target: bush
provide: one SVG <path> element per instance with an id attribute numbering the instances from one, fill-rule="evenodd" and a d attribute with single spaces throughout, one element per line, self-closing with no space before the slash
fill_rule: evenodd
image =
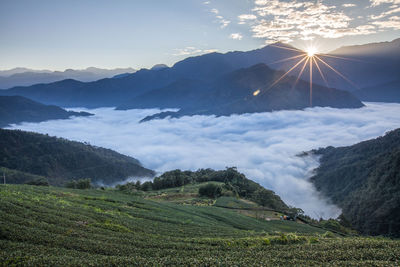
<path id="1" fill-rule="evenodd" d="M 80 189 L 90 189 L 92 187 L 91 184 L 91 180 L 92 179 L 89 178 L 85 179 L 73 180 L 69 182 L 65 185 L 67 188 Z"/>
<path id="2" fill-rule="evenodd" d="M 41 178 L 37 179 L 31 180 L 25 183 L 25 184 L 39 186 L 49 186 L 49 183 L 47 179 L 43 178 Z"/>
<path id="3" fill-rule="evenodd" d="M 208 184 L 203 186 L 202 185 L 199 189 L 199 194 L 200 196 L 204 196 L 212 198 L 215 198 L 221 196 L 222 192 L 222 190 L 221 186 L 211 183 Z"/>
<path id="4" fill-rule="evenodd" d="M 336 237 L 335 234 L 329 231 L 328 231 L 322 235 L 324 236 L 322 237 L 327 238 L 335 238 Z"/>

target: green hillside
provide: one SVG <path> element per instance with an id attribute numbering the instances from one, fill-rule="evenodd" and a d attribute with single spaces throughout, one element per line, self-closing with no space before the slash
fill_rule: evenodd
<path id="1" fill-rule="evenodd" d="M 331 147 L 314 151 L 317 154 L 322 156 L 320 160 L 321 164 L 315 176 L 311 178 L 317 189 L 330 198 L 333 202 L 341 207 L 345 218 L 350 221 L 353 227 L 365 234 L 374 235 L 386 235 L 400 237 L 400 128 L 388 133 L 384 136 L 379 138 L 363 142 L 352 146 L 335 148 Z"/>
<path id="2" fill-rule="evenodd" d="M 176 170 L 166 172 L 159 176 L 154 178 L 152 182 L 146 182 L 142 184 L 126 184 L 123 189 L 132 190 L 155 191 L 184 186 L 191 188 L 197 194 L 201 189 L 198 184 L 208 182 L 212 182 L 218 185 L 213 188 L 209 188 L 208 190 L 219 190 L 219 192 L 208 192 L 208 197 L 231 196 L 238 197 L 252 201 L 261 206 L 267 207 L 271 209 L 282 211 L 286 211 L 290 209 L 275 192 L 264 188 L 259 184 L 249 179 L 243 174 L 237 171 L 236 167 L 230 167 L 223 170 L 201 169 L 194 172 L 192 171 L 182 171 L 178 169 Z"/>
<path id="3" fill-rule="evenodd" d="M 11 265 L 34 266 L 152 266 L 163 265 L 186 266 L 208 266 L 225 265 L 248 266 L 252 265 L 263 266 L 295 265 L 306 266 L 363 266 L 367 265 L 380 266 L 398 265 L 400 261 L 400 242 L 387 239 L 359 238 L 342 238 L 324 234 L 323 230 L 306 225 L 288 221 L 266 221 L 242 215 L 232 210 L 211 206 L 184 205 L 161 201 L 155 201 L 113 190 L 80 190 L 50 187 L 42 187 L 23 185 L 0 185 L 0 262 L 5 266 Z"/>
<path id="4" fill-rule="evenodd" d="M 16 130 L 10 130 L 0 129 L 0 168 L 6 175 L 7 183 L 28 183 L 37 178 L 48 180 L 51 185 L 63 185 L 67 182 L 74 179 L 90 178 L 94 182 L 114 183 L 133 176 L 137 177 L 150 176 L 154 175 L 154 172 L 143 167 L 138 160 L 118 153 L 109 149 L 101 148 L 82 143 L 35 133 Z"/>

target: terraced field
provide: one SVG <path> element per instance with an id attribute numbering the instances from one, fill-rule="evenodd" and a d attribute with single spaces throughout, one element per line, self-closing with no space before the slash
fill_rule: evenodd
<path id="1" fill-rule="evenodd" d="M 170 265 L 183 266 L 187 265 L 198 266 L 234 265 L 243 266 L 257 265 L 284 266 L 290 265 L 315 266 L 395 266 L 400 264 L 400 241 L 381 238 L 351 237 L 344 238 L 326 234 L 323 230 L 306 225 L 287 221 L 267 221 L 246 216 L 229 209 L 213 206 L 202 206 L 178 204 L 160 200 L 153 200 L 122 193 L 114 190 L 78 190 L 50 187 L 40 187 L 24 185 L 0 185 L 0 261 L 3 266 L 13 265 L 32 266 L 50 265 L 55 266 L 124 266 L 128 265 L 145 266 Z"/>

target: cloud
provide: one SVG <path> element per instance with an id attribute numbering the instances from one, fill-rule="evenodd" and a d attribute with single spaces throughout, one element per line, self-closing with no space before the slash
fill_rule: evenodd
<path id="1" fill-rule="evenodd" d="M 309 215 L 322 214 L 326 217 L 338 215 L 339 210 L 318 195 L 307 179 L 313 169 L 319 165 L 317 159 L 309 157 L 296 157 L 298 153 L 320 147 L 349 145 L 382 135 L 386 131 L 400 127 L 400 104 L 368 104 L 366 108 L 350 110 L 346 109 L 320 108 L 307 109 L 303 111 L 283 111 L 268 113 L 234 115 L 229 117 L 197 116 L 174 119 L 156 120 L 139 124 L 139 120 L 148 115 L 158 112 L 160 110 L 141 110 L 115 111 L 108 107 L 89 111 L 96 114 L 92 117 L 79 117 L 68 120 L 57 120 L 40 123 L 26 123 L 12 128 L 45 133 L 74 140 L 90 142 L 91 144 L 113 149 L 119 152 L 139 159 L 145 166 L 161 172 L 178 168 L 195 170 L 199 168 L 223 169 L 227 166 L 235 166 L 248 177 L 273 190 L 283 198 L 288 204 L 303 208 Z"/>
<path id="2" fill-rule="evenodd" d="M 232 21 L 227 20 L 223 18 L 222 17 L 219 21 L 220 24 L 222 25 L 220 26 L 222 30 L 224 28 L 227 27 L 230 23 Z"/>
<path id="3" fill-rule="evenodd" d="M 372 23 L 377 26 L 381 29 L 392 29 L 399 30 L 400 28 L 400 17 L 398 16 L 393 16 L 388 19 L 389 20 L 381 21 L 376 21 Z"/>
<path id="4" fill-rule="evenodd" d="M 210 1 L 206 1 L 202 3 L 205 5 L 209 5 L 210 3 Z"/>
<path id="5" fill-rule="evenodd" d="M 218 9 L 213 8 L 212 10 L 211 8 L 211 13 L 218 14 L 219 14 L 219 13 Z"/>
<path id="6" fill-rule="evenodd" d="M 223 16 L 219 15 L 219 13 L 220 13 L 218 9 L 214 8 L 213 8 L 209 11 L 212 13 L 216 15 L 217 21 L 220 25 L 221 30 L 222 29 L 228 26 L 231 22 L 231 21 L 224 18 Z"/>
<path id="7" fill-rule="evenodd" d="M 251 28 L 253 33 L 253 37 L 266 39 L 276 41 L 291 42 L 295 39 L 311 40 L 317 37 L 328 38 L 337 38 L 352 35 L 363 35 L 375 33 L 375 27 L 369 24 L 351 25 L 353 18 L 335 6 L 326 4 L 322 1 L 295 1 L 273 0 L 256 0 L 254 10 L 260 18 Z M 354 6 L 353 4 L 343 4 L 347 7 Z"/>
<path id="8" fill-rule="evenodd" d="M 253 14 L 243 14 L 238 16 L 239 20 L 239 24 L 246 24 L 246 22 L 251 21 L 253 21 L 257 19 L 257 16 Z"/>
<path id="9" fill-rule="evenodd" d="M 343 7 L 354 7 L 357 5 L 352 3 L 348 3 L 346 4 L 342 4 Z"/>
<path id="10" fill-rule="evenodd" d="M 239 33 L 232 33 L 230 36 L 231 39 L 238 40 L 242 40 L 243 36 Z"/>
<path id="11" fill-rule="evenodd" d="M 400 13 L 400 7 L 398 6 L 393 6 L 392 8 L 387 11 L 383 12 L 378 15 L 372 15 L 369 17 L 373 20 L 378 20 L 388 16 L 396 13 Z"/>
<path id="12" fill-rule="evenodd" d="M 216 49 L 200 49 L 195 47 L 189 46 L 187 47 L 174 49 L 174 53 L 172 53 L 172 55 L 177 56 L 187 56 L 203 54 L 215 52 L 219 51 Z"/>
<path id="13" fill-rule="evenodd" d="M 378 6 L 382 4 L 400 4 L 400 0 L 371 0 L 370 3 L 371 1 L 371 6 Z"/>

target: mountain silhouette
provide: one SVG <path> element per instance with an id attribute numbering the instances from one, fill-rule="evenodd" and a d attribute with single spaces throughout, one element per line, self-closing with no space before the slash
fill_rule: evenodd
<path id="1" fill-rule="evenodd" d="M 59 107 L 55 106 L 45 105 L 20 96 L 0 96 L 0 127 L 4 127 L 10 124 L 14 124 L 24 122 L 39 122 L 48 120 L 61 119 L 67 119 L 73 116 L 89 116 L 93 114 L 85 112 L 79 112 L 67 111 Z"/>
<path id="2" fill-rule="evenodd" d="M 28 86 L 40 83 L 50 83 L 67 79 L 73 79 L 85 82 L 94 81 L 105 78 L 109 78 L 125 73 L 132 73 L 136 71 L 131 68 L 103 69 L 92 67 L 81 70 L 68 69 L 64 71 L 35 70 L 23 68 L 16 68 L 9 70 L 4 71 L 0 71 L 0 88 L 5 89 L 17 86 Z"/>
<path id="3" fill-rule="evenodd" d="M 158 105 L 163 108 L 172 107 L 177 107 L 182 108 L 176 112 L 169 111 L 152 115 L 143 119 L 142 122 L 154 119 L 161 119 L 169 116 L 174 117 L 179 117 L 187 115 L 208 115 L 227 116 L 233 114 L 237 114 L 274 111 L 279 110 L 304 109 L 310 106 L 310 85 L 307 81 L 300 80 L 296 83 L 297 78 L 290 76 L 285 77 L 282 81 L 272 87 L 273 82 L 285 73 L 281 71 L 276 71 L 263 64 L 258 64 L 251 67 L 238 70 L 223 76 L 212 84 L 203 85 L 198 82 L 191 80 L 186 82 L 188 88 L 194 88 L 183 90 L 185 86 L 181 84 L 179 86 L 171 85 L 172 91 L 169 86 L 138 97 L 135 102 L 140 106 L 131 106 L 128 108 L 152 107 L 150 106 L 142 106 L 147 103 L 152 103 L 151 99 L 152 97 L 162 102 Z M 363 106 L 361 102 L 349 92 L 325 87 L 318 85 L 313 85 L 313 106 L 341 108 L 359 108 Z M 199 88 L 208 88 L 205 90 L 199 90 Z M 171 95 L 166 93 L 171 91 Z M 124 109 L 123 106 L 118 109 Z M 180 103 L 180 106 L 175 106 Z"/>

